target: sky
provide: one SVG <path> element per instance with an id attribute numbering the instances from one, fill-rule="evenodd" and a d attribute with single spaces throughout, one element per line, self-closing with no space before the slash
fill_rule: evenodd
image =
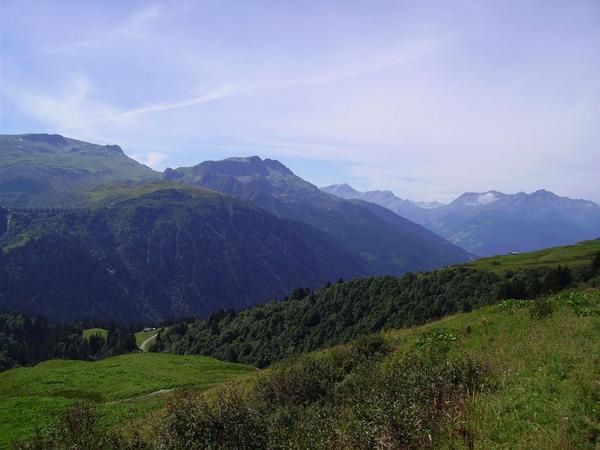
<path id="1" fill-rule="evenodd" d="M 302 177 L 320 186 L 344 181 L 361 190 L 386 189 L 405 199 L 449 201 L 466 191 L 529 192 L 544 188 L 565 196 L 600 201 L 600 0 L 311 0 L 301 1 L 215 0 L 81 1 L 71 0 L 0 0 L 0 133 L 55 133 L 96 143 L 120 145 L 128 155 L 156 169 L 192 165 L 202 161 L 252 155 L 278 159 Z"/>

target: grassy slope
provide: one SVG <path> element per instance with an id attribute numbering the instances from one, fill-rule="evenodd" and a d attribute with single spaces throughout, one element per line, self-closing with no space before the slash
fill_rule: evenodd
<path id="1" fill-rule="evenodd" d="M 564 265 L 575 266 L 589 263 L 600 250 L 600 240 L 590 240 L 573 245 L 558 247 L 554 247 L 533 252 L 524 253 L 516 255 L 500 255 L 478 259 L 466 266 L 483 270 L 490 270 L 499 273 L 509 270 L 532 268 L 546 266 L 554 267 L 560 264 Z"/>
<path id="2" fill-rule="evenodd" d="M 93 335 L 100 335 L 106 337 L 107 333 L 107 330 L 102 328 L 89 328 L 91 329 L 87 329 L 83 330 L 83 337 L 88 338 Z"/>
<path id="3" fill-rule="evenodd" d="M 488 364 L 492 370 L 493 391 L 474 396 L 466 406 L 464 414 L 456 424 L 455 429 L 465 428 L 472 435 L 475 448 L 495 449 L 566 448 L 593 448 L 594 433 L 600 433 L 600 289 L 564 292 L 549 299 L 554 311 L 550 317 L 540 320 L 531 320 L 528 308 L 532 301 L 510 300 L 468 313 L 456 314 L 423 326 L 387 331 L 386 337 L 396 353 L 423 352 L 431 348 L 431 336 L 442 335 L 442 340 L 433 339 L 433 346 L 455 358 L 471 357 Z M 440 448 L 468 448 L 463 438 L 452 433 Z M 155 434 L 160 418 L 145 422 L 146 433 L 150 436 Z M 245 377 L 234 381 L 248 387 L 253 384 L 254 377 Z M 255 374 L 270 372 L 268 368 Z"/>
<path id="4" fill-rule="evenodd" d="M 67 406 L 79 399 L 87 399 L 100 403 L 106 425 L 112 425 L 127 419 L 134 419 L 162 406 L 165 396 L 149 394 L 165 389 L 187 387 L 202 390 L 255 370 L 243 365 L 222 362 L 208 357 L 159 354 L 129 354 L 94 362 L 51 360 L 30 368 L 19 368 L 0 373 L 0 448 L 4 448 L 10 441 L 30 435 L 38 427 L 45 427 L 49 420 L 55 419 Z"/>
<path id="5" fill-rule="evenodd" d="M 128 157 L 117 146 L 101 146 L 58 136 L 38 135 L 0 135 L 0 203 L 13 207 L 73 207 L 85 200 L 81 191 L 85 186 L 117 182 L 132 182 L 159 178 L 160 174 Z"/>
<path id="6" fill-rule="evenodd" d="M 511 310 L 502 307 L 508 303 L 488 307 L 469 313 L 454 315 L 424 326 L 389 332 L 389 336 L 402 352 L 414 349 L 417 341 L 423 334 L 439 328 L 447 328 L 457 339 L 449 343 L 450 356 L 468 355 L 491 364 L 498 387 L 496 391 L 476 397 L 467 412 L 467 428 L 474 434 L 476 448 L 584 448 L 591 428 L 595 427 L 600 430 L 599 384 L 600 374 L 600 291 L 596 291 L 564 293 L 551 299 L 556 311 L 550 318 L 537 321 L 531 320 L 527 307 Z M 576 315 L 569 302 L 595 303 L 595 316 L 585 317 Z"/>
<path id="7" fill-rule="evenodd" d="M 105 206 L 113 202 L 133 198 L 138 198 L 146 194 L 164 190 L 171 189 L 187 193 L 196 198 L 218 198 L 224 195 L 208 189 L 183 185 L 178 183 L 162 180 L 154 180 L 131 184 L 116 183 L 108 185 L 93 186 L 84 191 L 88 204 L 99 206 Z"/>
<path id="8" fill-rule="evenodd" d="M 476 396 L 468 406 L 464 420 L 467 429 L 473 436 L 476 448 L 585 448 L 592 429 L 600 425 L 600 411 L 598 407 L 600 368 L 600 290 L 566 292 L 551 298 L 554 312 L 551 317 L 537 321 L 530 319 L 527 307 L 531 302 L 509 301 L 468 313 L 454 315 L 426 325 L 387 332 L 388 339 L 398 352 L 423 351 L 423 338 L 442 328 L 451 339 L 441 343 L 454 358 L 469 356 L 490 364 L 497 387 L 494 391 Z M 176 386 L 192 386 L 203 390 L 221 381 L 245 374 L 251 375 L 239 378 L 235 382 L 252 383 L 253 374 L 260 373 L 244 366 L 221 363 L 209 358 L 160 354 L 138 354 L 117 357 L 94 363 L 70 361 L 50 361 L 29 369 L 16 369 L 0 374 L 0 445 L 12 438 L 32 432 L 32 424 L 43 424 L 46 417 L 53 417 L 75 398 L 87 398 L 102 402 L 101 411 L 107 426 L 139 418 L 163 405 L 161 396 L 143 396 L 151 392 Z M 457 448 L 465 446 L 461 438 L 449 435 L 447 446 Z M 155 430 L 156 422 L 149 420 L 148 426 Z"/>

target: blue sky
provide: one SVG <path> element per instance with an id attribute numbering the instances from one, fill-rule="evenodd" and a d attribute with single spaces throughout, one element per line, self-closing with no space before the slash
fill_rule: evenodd
<path id="1" fill-rule="evenodd" d="M 236 155 L 257 155 L 279 159 L 301 176 L 319 185 L 347 182 L 360 189 L 390 189 L 403 198 L 448 201 L 465 191 L 499 190 L 509 193 L 547 188 L 561 195 L 600 201 L 600 4 L 597 0 L 450 0 L 280 1 L 226 0 L 134 1 L 0 0 L 0 133 L 50 132 L 99 143 L 118 143 L 130 155 L 158 170 Z"/>

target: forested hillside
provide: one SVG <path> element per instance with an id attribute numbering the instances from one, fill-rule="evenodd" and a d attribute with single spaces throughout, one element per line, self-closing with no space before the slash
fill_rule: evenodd
<path id="1" fill-rule="evenodd" d="M 420 324 L 455 312 L 468 311 L 507 298 L 534 298 L 594 279 L 599 283 L 600 265 L 595 263 L 573 269 L 563 266 L 552 268 L 521 269 L 501 276 L 491 271 L 482 271 L 460 267 L 419 274 L 408 274 L 401 277 L 374 277 L 339 283 L 315 292 L 299 290 L 287 301 L 267 304 L 239 312 L 225 311 L 212 315 L 209 319 L 187 324 L 174 325 L 158 335 L 153 350 L 158 351 L 201 354 L 263 367 L 287 356 L 350 341 L 360 336 L 386 329 L 399 328 Z"/>
<path id="2" fill-rule="evenodd" d="M 322 232 L 300 223 L 282 220 L 250 204 L 215 192 L 164 182 L 158 182 L 130 187 L 95 189 L 86 194 L 91 200 L 90 207 L 75 209 L 1 210 L 6 230 L 0 240 L 0 307 L 32 314 L 40 313 L 53 320 L 104 319 L 137 323 L 193 315 L 207 315 L 221 308 L 240 308 L 282 297 L 298 286 L 318 287 L 331 280 L 361 275 L 364 269 L 354 258 Z"/>

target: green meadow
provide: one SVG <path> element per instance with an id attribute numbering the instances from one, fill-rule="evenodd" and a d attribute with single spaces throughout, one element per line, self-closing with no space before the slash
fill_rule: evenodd
<path id="1" fill-rule="evenodd" d="M 200 356 L 183 356 L 166 354 L 138 353 L 118 356 L 95 362 L 64 360 L 50 360 L 29 368 L 17 368 L 0 373 L 0 448 L 4 448 L 11 442 L 24 438 L 51 425 L 65 408 L 79 400 L 91 400 L 99 406 L 105 426 L 109 427 L 127 420 L 133 420 L 161 407 L 172 389 L 187 388 L 201 391 L 256 370 L 252 367 L 219 361 L 212 358 Z"/>
<path id="2" fill-rule="evenodd" d="M 554 247 L 532 252 L 523 253 L 515 255 L 500 255 L 478 259 L 466 266 L 483 270 L 490 270 L 496 272 L 505 272 L 509 270 L 513 270 L 542 267 L 554 267 L 559 265 L 577 266 L 590 263 L 598 252 L 600 252 L 600 239 L 595 240 L 586 241 L 572 245 L 558 247 Z"/>

